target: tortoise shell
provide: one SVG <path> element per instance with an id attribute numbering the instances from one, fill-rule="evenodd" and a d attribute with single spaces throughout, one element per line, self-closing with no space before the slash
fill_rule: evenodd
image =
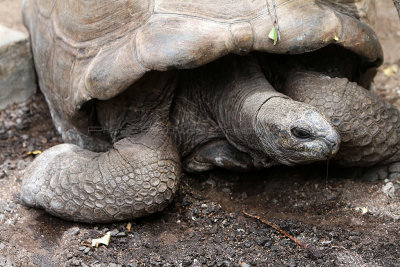
<path id="1" fill-rule="evenodd" d="M 371 18 L 370 12 L 373 8 L 373 1 L 315 0 L 266 0 L 240 1 L 222 0 L 218 1 L 174 0 L 25 0 L 23 6 L 24 22 L 30 33 L 35 64 L 41 89 L 45 95 L 57 128 L 63 135 L 64 139 L 90 148 L 91 138 L 87 136 L 90 110 L 86 104 L 93 100 L 109 100 L 136 83 L 142 76 L 151 71 L 195 68 L 231 53 L 242 55 L 254 51 L 278 54 L 299 54 L 317 50 L 330 44 L 337 44 L 357 54 L 368 67 L 375 67 L 381 63 L 383 58 L 382 50 L 376 35 L 365 21 Z M 276 45 L 268 37 L 277 17 L 280 37 Z"/>

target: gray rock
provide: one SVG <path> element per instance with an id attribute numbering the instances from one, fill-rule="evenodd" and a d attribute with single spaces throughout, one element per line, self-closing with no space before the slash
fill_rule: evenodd
<path id="1" fill-rule="evenodd" d="M 382 191 L 382 192 L 392 198 L 395 196 L 395 188 L 392 182 L 389 182 L 384 185 L 383 184 Z"/>
<path id="2" fill-rule="evenodd" d="M 126 235 L 126 233 L 124 232 L 120 232 L 115 235 L 117 237 L 125 237 Z"/>
<path id="3" fill-rule="evenodd" d="M 0 109 L 3 109 L 11 104 L 24 101 L 29 97 L 36 92 L 37 87 L 36 82 L 31 52 L 28 37 L 23 33 L 9 29 L 1 25 L 0 26 Z"/>
<path id="4" fill-rule="evenodd" d="M 23 170 L 28 166 L 30 165 L 30 161 L 26 160 L 20 160 L 17 162 L 17 166 L 18 170 Z"/>
<path id="5" fill-rule="evenodd" d="M 1 200 L 0 198 L 0 213 L 3 213 L 5 211 L 7 204 L 8 203 L 4 200 Z"/>
<path id="6" fill-rule="evenodd" d="M 79 235 L 80 231 L 80 230 L 81 229 L 77 228 L 72 231 L 72 235 L 75 236 Z"/>
<path id="7" fill-rule="evenodd" d="M 113 229 L 110 233 L 111 236 L 114 237 L 119 233 L 119 230 L 117 229 Z"/>

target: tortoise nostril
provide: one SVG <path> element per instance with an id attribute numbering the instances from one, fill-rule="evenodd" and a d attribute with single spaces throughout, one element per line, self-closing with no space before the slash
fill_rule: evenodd
<path id="1" fill-rule="evenodd" d="M 339 149 L 340 139 L 331 138 L 327 137 L 326 140 L 327 145 L 330 149 L 331 151 L 331 155 L 333 155 L 337 153 Z"/>

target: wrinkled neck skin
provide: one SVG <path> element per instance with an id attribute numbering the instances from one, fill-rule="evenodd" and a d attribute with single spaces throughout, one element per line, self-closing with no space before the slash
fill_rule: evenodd
<path id="1" fill-rule="evenodd" d="M 269 143 L 262 143 L 259 133 L 260 129 L 257 118 L 259 113 L 272 99 L 275 103 L 289 98 L 275 91 L 264 76 L 255 57 L 251 56 L 229 56 L 221 60 L 198 69 L 181 73 L 180 87 L 175 105 L 175 109 L 180 106 L 179 102 L 185 102 L 186 110 L 180 113 L 173 110 L 173 120 L 192 124 L 185 128 L 197 128 L 199 124 L 212 124 L 216 126 L 208 131 L 207 137 L 219 138 L 214 128 L 218 128 L 219 136 L 226 139 L 239 150 L 252 156 L 257 167 L 268 167 L 279 163 L 272 157 L 274 147 Z M 198 140 L 195 142 L 207 141 L 199 132 L 183 130 L 182 122 L 177 128 L 178 140 Z M 176 117 L 185 116 L 187 109 L 197 114 L 188 120 L 176 119 Z M 180 150 L 186 155 L 196 144 L 189 147 L 185 146 Z M 275 110 L 269 118 L 273 119 L 273 113 L 281 111 Z"/>
<path id="2" fill-rule="evenodd" d="M 209 103 L 213 103 L 208 108 L 212 110 L 220 127 L 224 133 L 229 142 L 241 151 L 250 154 L 254 160 L 265 167 L 268 167 L 277 163 L 274 159 L 274 153 L 276 153 L 273 140 L 265 139 L 261 139 L 263 129 L 259 123 L 260 116 L 264 116 L 264 122 L 277 118 L 274 114 L 282 111 L 272 109 L 267 114 L 263 110 L 273 102 L 273 106 L 279 106 L 281 102 L 290 98 L 274 90 L 266 79 L 259 66 L 257 59 L 251 56 L 247 57 L 236 57 L 232 63 L 230 68 L 223 68 L 220 74 L 221 79 L 216 82 L 216 87 L 217 95 L 212 91 L 208 90 Z"/>

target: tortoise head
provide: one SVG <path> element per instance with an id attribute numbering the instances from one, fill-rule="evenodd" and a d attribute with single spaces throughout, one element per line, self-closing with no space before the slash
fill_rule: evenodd
<path id="1" fill-rule="evenodd" d="M 312 106 L 285 98 L 276 97 L 271 99 L 261 107 L 260 111 L 257 115 L 255 129 L 260 137 L 260 143 L 263 150 L 272 158 L 280 163 L 287 165 L 302 164 L 327 159 L 334 155 L 338 151 L 340 142 L 340 136 L 326 118 Z M 277 106 L 281 107 L 278 109 L 274 108 Z"/>

